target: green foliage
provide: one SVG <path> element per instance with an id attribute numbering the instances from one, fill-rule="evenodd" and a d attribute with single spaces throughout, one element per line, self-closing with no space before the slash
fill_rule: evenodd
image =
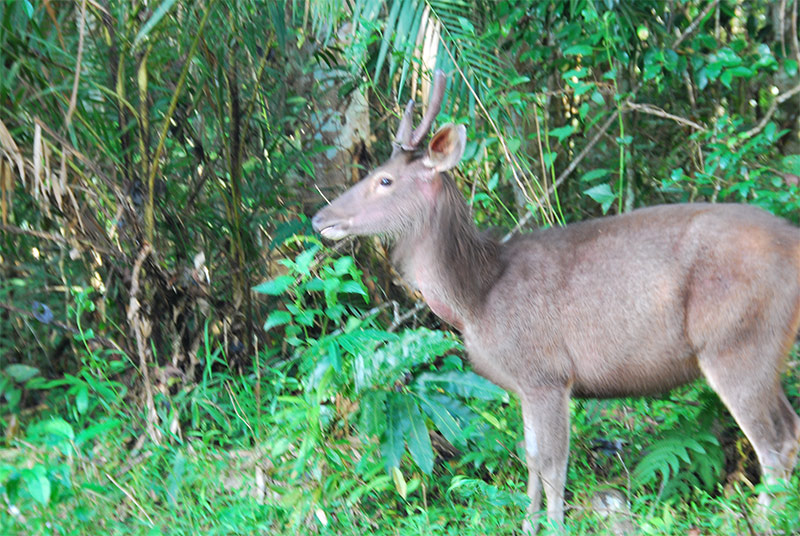
<path id="1" fill-rule="evenodd" d="M 399 493 L 405 497 L 409 489 L 399 469 L 406 449 L 418 468 L 425 474 L 432 473 L 435 456 L 429 436 L 429 424 L 455 445 L 464 447 L 469 438 L 463 430 L 479 418 L 461 400 L 474 397 L 486 400 L 507 399 L 505 392 L 471 371 L 462 370 L 460 361 L 451 359 L 438 371 L 434 365 L 437 360 L 460 346 L 456 340 L 443 332 L 420 328 L 398 334 L 375 327 L 373 319 L 360 313 L 349 298 L 353 294 L 367 297 L 366 288 L 360 280 L 361 274 L 351 257 L 320 257 L 320 245 L 312 244 L 294 258 L 280 260 L 288 272 L 253 288 L 257 292 L 290 298 L 283 302 L 287 309 L 272 311 L 265 325 L 266 331 L 281 327 L 284 331 L 283 339 L 293 348 L 304 392 L 304 397 L 291 399 L 296 408 L 312 412 L 308 417 L 320 422 L 318 441 L 324 443 L 327 429 L 336 426 L 336 416 L 331 413 L 330 402 L 358 396 L 358 408 L 349 415 L 340 416 L 356 423 L 362 440 L 370 443 L 377 438 L 384 467 L 392 477 Z M 324 311 L 308 305 L 325 301 Z M 412 377 L 408 375 L 424 367 L 428 368 Z M 310 453 L 313 449 L 309 446 L 299 450 Z"/>
<path id="2" fill-rule="evenodd" d="M 665 202 L 697 200 L 749 202 L 797 221 L 799 202 L 796 29 L 784 25 L 796 3 L 757 2 L 378 0 L 293 2 L 236 0 L 87 3 L 55 3 L 0 1 L 0 429 L 0 534 L 467 534 L 517 534 L 527 500 L 518 402 L 468 369 L 459 340 L 423 313 L 406 315 L 409 297 L 397 290 L 373 249 L 346 243 L 333 252 L 306 234 L 319 189 L 325 197 L 350 180 L 327 177 L 344 168 L 358 176 L 389 152 L 396 114 L 407 99 L 421 100 L 432 68 L 445 69 L 449 86 L 440 119 L 467 123 L 470 138 L 456 176 L 481 227 L 544 226 Z M 738 484 L 721 489 L 723 456 L 742 435 L 716 432 L 734 425 L 718 403 L 696 406 L 650 398 L 619 401 L 575 401 L 569 472 L 569 533 L 600 534 L 609 528 L 590 508 L 592 494 L 610 486 L 625 491 L 638 529 L 647 534 L 744 534 L 757 491 Z M 796 471 L 767 522 L 773 531 L 798 532 L 800 475 Z M 351 125 L 343 112 L 361 94 L 369 110 L 362 138 L 338 160 L 326 161 Z M 800 384 L 793 369 L 785 381 L 793 404 Z M 673 399 L 704 399 L 703 388 L 689 387 Z M 599 440 L 615 446 L 610 454 L 594 447 Z"/>
<path id="3" fill-rule="evenodd" d="M 718 483 L 724 467 L 725 457 L 720 445 L 715 436 L 706 430 L 688 426 L 688 429 L 671 430 L 656 439 L 648 449 L 647 453 L 634 468 L 632 478 L 637 485 L 644 486 L 658 483 L 657 497 L 667 500 L 677 497 L 686 498 L 698 490 L 712 492 Z"/>

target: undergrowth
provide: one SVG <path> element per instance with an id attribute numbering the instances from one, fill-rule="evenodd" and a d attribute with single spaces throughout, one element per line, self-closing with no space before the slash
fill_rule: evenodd
<path id="1" fill-rule="evenodd" d="M 94 347 L 91 331 L 80 334 L 85 341 L 79 374 L 46 381 L 35 367 L 12 365 L 0 372 L 0 390 L 10 411 L 3 416 L 5 439 L 0 454 L 0 493 L 6 515 L 0 516 L 1 534 L 354 534 L 517 534 L 526 505 L 526 476 L 518 402 L 468 370 L 458 341 L 446 333 L 420 328 L 395 333 L 382 327 L 373 310 L 366 311 L 362 275 L 348 256 L 333 260 L 313 241 L 300 241 L 305 245 L 295 259 L 284 261 L 287 273 L 255 289 L 283 299 L 265 326 L 285 328 L 288 359 L 276 359 L 274 349 L 260 351 L 248 370 L 237 372 L 209 331 L 199 354 L 199 381 L 174 384 L 174 391 L 155 393 L 160 442 L 145 435 L 146 410 L 133 403 L 143 395 L 127 391 L 125 379 L 137 371 L 121 354 Z M 614 521 L 600 515 L 592 505 L 596 497 L 612 489 L 630 505 L 630 522 L 644 534 L 741 534 L 760 529 L 752 509 L 759 486 L 753 477 L 754 460 L 744 439 L 711 390 L 700 382 L 664 397 L 616 401 L 574 400 L 568 489 L 568 534 L 606 533 Z M 800 530 L 798 474 L 783 489 L 768 524 L 775 535 Z M 71 311 L 77 323 L 90 308 L 84 293 L 77 291 Z M 312 308 L 325 301 L 326 310 Z"/>

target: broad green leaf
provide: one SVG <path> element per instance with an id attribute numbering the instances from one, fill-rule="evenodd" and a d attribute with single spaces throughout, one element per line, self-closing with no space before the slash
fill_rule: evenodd
<path id="1" fill-rule="evenodd" d="M 796 175 L 800 175 L 800 155 L 796 154 L 797 155 L 789 155 L 782 158 L 781 163 L 781 168 L 785 171 Z"/>
<path id="2" fill-rule="evenodd" d="M 290 312 L 283 310 L 274 310 L 268 317 L 263 327 L 264 331 L 268 331 L 274 327 L 287 324 L 292 321 L 292 316 Z"/>
<path id="3" fill-rule="evenodd" d="M 42 426 L 41 430 L 46 434 L 52 436 L 52 438 L 58 441 L 65 439 L 72 441 L 75 437 L 74 432 L 70 424 L 60 417 L 56 417 L 45 422 Z"/>
<path id="4" fill-rule="evenodd" d="M 456 446 L 460 446 L 464 444 L 463 432 L 457 421 L 447 408 L 432 397 L 427 396 L 424 394 L 419 394 L 420 405 L 442 435 L 452 444 Z"/>
<path id="5" fill-rule="evenodd" d="M 593 51 L 592 47 L 588 45 L 579 44 L 567 47 L 562 53 L 566 56 L 579 55 L 586 56 L 591 55 Z"/>
<path id="6" fill-rule="evenodd" d="M 434 456 L 428 431 L 425 421 L 413 396 L 406 393 L 403 397 L 403 410 L 409 422 L 409 428 L 407 441 L 410 454 L 416 463 L 424 473 L 430 474 L 433 468 Z"/>
<path id="7" fill-rule="evenodd" d="M 338 292 L 345 293 L 352 293 L 359 294 L 364 296 L 368 295 L 366 290 L 362 283 L 359 281 L 352 280 L 354 281 L 347 281 L 343 282 Z"/>
<path id="8" fill-rule="evenodd" d="M 298 272 L 304 275 L 309 275 L 310 271 L 310 267 L 316 255 L 319 250 L 319 246 L 314 245 L 305 250 L 298 255 L 295 260 L 295 267 Z"/>
<path id="9" fill-rule="evenodd" d="M 381 454 L 387 471 L 399 467 L 400 461 L 405 450 L 405 437 L 410 425 L 404 411 L 404 397 L 399 393 L 392 392 L 388 394 L 386 402 L 386 427 L 381 444 Z"/>
<path id="10" fill-rule="evenodd" d="M 350 272 L 354 265 L 354 259 L 350 256 L 343 256 L 336 259 L 333 263 L 333 268 L 335 275 L 342 276 Z"/>
<path id="11" fill-rule="evenodd" d="M 603 212 L 605 214 L 616 199 L 616 196 L 607 182 L 588 189 L 583 192 L 586 196 L 587 195 L 600 204 Z"/>
<path id="12" fill-rule="evenodd" d="M 360 428 L 361 432 L 370 437 L 381 437 L 386 428 L 386 408 L 385 403 L 387 396 L 387 391 L 381 390 L 372 390 L 363 394 L 360 405 Z"/>
<path id="13" fill-rule="evenodd" d="M 567 125 L 557 128 L 550 131 L 550 136 L 558 138 L 558 141 L 561 142 L 566 138 L 570 136 L 574 131 L 574 127 L 571 125 Z"/>
<path id="14" fill-rule="evenodd" d="M 282 275 L 253 287 L 253 291 L 258 293 L 270 295 L 279 295 L 285 292 L 294 282 L 294 277 L 289 275 Z"/>
<path id="15" fill-rule="evenodd" d="M 554 152 L 545 152 L 542 156 L 542 160 L 545 168 L 550 169 L 557 157 L 558 153 Z"/>
<path id="16" fill-rule="evenodd" d="M 504 390 L 482 377 L 470 371 L 449 371 L 437 373 L 426 372 L 419 375 L 415 383 L 423 391 L 430 390 L 435 391 L 440 390 L 444 392 L 463 397 L 472 397 L 487 400 L 507 400 L 507 394 Z"/>
<path id="17" fill-rule="evenodd" d="M 7 366 L 4 370 L 16 383 L 23 383 L 39 373 L 39 369 L 28 365 L 20 364 L 14 364 Z"/>
<path id="18" fill-rule="evenodd" d="M 733 77 L 733 73 L 731 69 L 727 69 L 721 73 L 720 80 L 721 82 L 726 88 L 731 89 L 731 84 Z"/>
<path id="19" fill-rule="evenodd" d="M 46 474 L 45 468 L 41 465 L 36 465 L 30 469 L 26 469 L 21 472 L 21 478 L 25 485 L 25 488 L 34 500 L 43 506 L 47 506 L 49 502 L 51 494 L 51 484 Z"/>
<path id="20" fill-rule="evenodd" d="M 589 171 L 580 177 L 580 182 L 590 182 L 599 178 L 604 178 L 610 174 L 610 169 L 600 168 Z"/>
<path id="21" fill-rule="evenodd" d="M 407 485 L 405 480 L 399 468 L 396 466 L 391 468 L 392 477 L 396 490 L 400 496 L 405 500 L 407 496 Z"/>
<path id="22" fill-rule="evenodd" d="M 98 424 L 90 426 L 80 431 L 76 436 L 75 442 L 79 446 L 92 439 L 99 436 L 104 436 L 111 433 L 115 430 L 121 427 L 122 423 L 121 419 L 108 419 Z"/>
<path id="23" fill-rule="evenodd" d="M 696 71 L 695 80 L 698 86 L 698 89 L 703 90 L 708 84 L 709 81 L 707 69 L 704 67 Z"/>
<path id="24" fill-rule="evenodd" d="M 754 71 L 750 68 L 745 66 L 737 66 L 730 69 L 729 70 L 734 77 L 750 77 L 754 75 Z"/>
<path id="25" fill-rule="evenodd" d="M 85 414 L 88 408 L 88 385 L 84 384 L 80 386 L 75 399 L 77 411 L 81 414 Z"/>

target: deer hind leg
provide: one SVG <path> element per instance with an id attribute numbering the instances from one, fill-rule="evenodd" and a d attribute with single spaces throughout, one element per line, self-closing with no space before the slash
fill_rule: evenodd
<path id="1" fill-rule="evenodd" d="M 753 347 L 712 354 L 699 355 L 700 368 L 711 386 L 717 393 L 753 446 L 762 470 L 762 477 L 768 485 L 780 479 L 788 479 L 795 465 L 800 439 L 800 418 L 792 408 L 781 387 L 777 353 L 766 354 Z M 763 496 L 759 498 L 762 504 L 769 502 L 769 497 Z"/>
<path id="2" fill-rule="evenodd" d="M 547 502 L 547 516 L 549 521 L 559 524 L 563 522 L 564 510 L 564 494 L 569 446 L 569 391 L 566 387 L 558 388 L 547 387 L 527 390 L 520 395 L 524 428 L 526 456 L 529 474 L 528 495 L 531 501 L 527 512 L 528 518 L 523 527 L 523 534 L 532 534 L 530 520 L 536 518 L 540 511 L 543 489 Z"/>

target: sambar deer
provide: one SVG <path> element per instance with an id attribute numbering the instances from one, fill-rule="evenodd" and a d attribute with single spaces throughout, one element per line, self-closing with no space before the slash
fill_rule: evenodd
<path id="1" fill-rule="evenodd" d="M 790 478 L 800 441 L 800 421 L 781 387 L 780 377 L 800 322 L 800 229 L 754 206 L 727 204 L 687 204 L 656 206 L 614 216 L 529 233 L 503 244 L 478 232 L 464 198 L 447 172 L 459 163 L 464 151 L 467 133 L 463 125 L 445 124 L 435 133 L 425 149 L 420 146 L 441 106 L 446 81 L 443 73 L 436 72 L 432 100 L 419 126 L 412 131 L 413 100 L 405 108 L 389 160 L 312 217 L 313 228 L 324 237 L 336 240 L 352 235 L 383 235 L 394 243 L 392 258 L 404 276 L 418 288 L 432 311 L 462 333 L 469 358 L 477 372 L 520 397 L 529 477 L 530 517 L 540 510 L 543 487 L 550 521 L 562 523 L 569 440 L 569 397 L 619 397 L 660 393 L 704 375 L 752 443 L 767 481 Z"/>

